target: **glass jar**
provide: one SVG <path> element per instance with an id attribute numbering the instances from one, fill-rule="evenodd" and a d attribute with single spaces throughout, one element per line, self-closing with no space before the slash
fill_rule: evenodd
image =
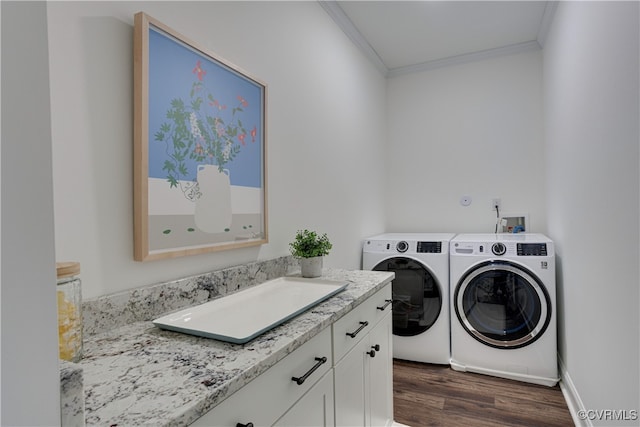
<path id="1" fill-rule="evenodd" d="M 80 272 L 80 264 L 77 262 L 63 262 L 56 264 L 57 270 L 57 298 L 58 320 L 59 342 L 59 357 L 61 359 L 73 362 L 79 362 L 82 357 L 82 316 L 81 307 L 82 303 L 81 290 L 81 280 L 77 277 Z"/>

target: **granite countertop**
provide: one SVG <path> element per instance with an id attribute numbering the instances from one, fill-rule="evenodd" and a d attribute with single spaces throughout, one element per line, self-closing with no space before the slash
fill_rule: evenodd
<path id="1" fill-rule="evenodd" d="M 243 345 L 233 344 L 159 329 L 149 321 L 136 322 L 87 338 L 84 343 L 84 356 L 80 364 L 83 370 L 84 380 L 86 425 L 135 426 L 139 425 L 172 426 L 188 425 L 351 310 L 392 280 L 394 273 L 384 272 L 325 269 L 322 279 L 345 281 L 349 283 L 345 290 L 309 310 Z"/>

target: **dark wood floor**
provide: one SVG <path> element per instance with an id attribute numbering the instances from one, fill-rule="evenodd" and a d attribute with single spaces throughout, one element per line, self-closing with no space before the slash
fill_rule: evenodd
<path id="1" fill-rule="evenodd" d="M 458 372 L 445 365 L 435 365 L 404 361 L 395 359 L 394 364 L 394 417 L 397 422 L 414 427 L 428 426 L 477 427 L 520 426 L 570 427 L 574 424 L 559 386 L 552 387 L 542 386 L 466 372 Z"/>

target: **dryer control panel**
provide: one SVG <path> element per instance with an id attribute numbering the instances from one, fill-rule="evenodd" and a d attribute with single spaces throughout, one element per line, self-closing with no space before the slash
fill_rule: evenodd
<path id="1" fill-rule="evenodd" d="M 368 252 L 395 253 L 435 253 L 439 254 L 443 252 L 442 247 L 443 249 L 442 241 L 425 241 L 403 240 L 390 240 L 386 241 L 368 240 L 364 244 L 364 250 Z"/>
<path id="2" fill-rule="evenodd" d="M 416 252 L 419 253 L 441 253 L 442 251 L 442 242 L 438 241 L 437 242 L 433 242 L 419 241 L 417 244 Z"/>

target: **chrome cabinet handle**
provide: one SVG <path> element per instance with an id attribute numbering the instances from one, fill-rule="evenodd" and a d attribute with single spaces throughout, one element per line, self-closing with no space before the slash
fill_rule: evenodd
<path id="1" fill-rule="evenodd" d="M 387 299 L 386 301 L 385 299 L 385 304 L 382 306 L 378 306 L 377 309 L 383 311 L 385 310 L 387 306 L 389 306 L 392 302 L 392 300 L 391 299 Z"/>
<path id="2" fill-rule="evenodd" d="M 348 332 L 347 331 L 346 335 L 352 337 L 350 338 L 355 338 L 359 332 L 367 326 L 368 326 L 368 322 L 366 321 L 362 322 L 359 322 L 361 326 L 355 331 L 350 333 Z"/>
<path id="3" fill-rule="evenodd" d="M 327 362 L 327 357 L 316 357 L 314 360 L 318 362 L 308 371 L 301 377 L 292 377 L 291 379 L 299 385 L 303 384 L 308 377 L 323 364 Z"/>

